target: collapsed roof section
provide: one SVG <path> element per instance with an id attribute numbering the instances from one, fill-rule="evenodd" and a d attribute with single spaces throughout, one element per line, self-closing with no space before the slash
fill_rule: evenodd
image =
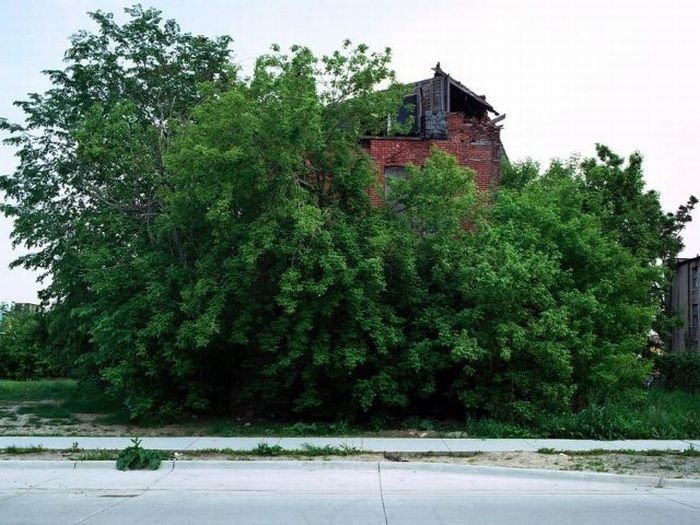
<path id="1" fill-rule="evenodd" d="M 413 126 L 407 135 L 438 139 L 447 137 L 447 121 L 446 117 L 448 113 L 462 113 L 465 119 L 485 120 L 489 117 L 489 113 L 499 116 L 498 112 L 487 102 L 485 96 L 477 94 L 442 70 L 439 62 L 433 70 L 435 72 L 432 78 L 419 81 L 413 84 L 414 92 L 404 98 L 404 105 L 400 110 L 396 120 L 401 123 L 407 123 L 409 118 L 413 118 Z"/>

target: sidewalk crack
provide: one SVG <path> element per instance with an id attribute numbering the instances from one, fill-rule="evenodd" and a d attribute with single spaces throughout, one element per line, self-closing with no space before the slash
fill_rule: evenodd
<path id="1" fill-rule="evenodd" d="M 197 435 L 190 443 L 189 442 L 185 448 L 185 451 L 190 450 L 192 450 L 192 448 L 200 439 L 199 435 L 198 437 Z"/>
<path id="2" fill-rule="evenodd" d="M 446 448 L 448 453 L 450 453 L 451 454 L 453 452 L 448 443 L 446 439 L 442 438 L 440 438 L 441 441 Z"/>
<path id="3" fill-rule="evenodd" d="M 384 498 L 383 493 L 382 481 L 381 476 L 381 461 L 377 461 L 377 467 L 379 486 L 379 490 L 382 507 L 385 525 L 388 525 L 388 520 Z"/>

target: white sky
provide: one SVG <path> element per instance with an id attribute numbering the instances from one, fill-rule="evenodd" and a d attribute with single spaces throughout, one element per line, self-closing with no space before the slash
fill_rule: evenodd
<path id="1" fill-rule="evenodd" d="M 186 31 L 212 36 L 227 34 L 234 38 L 234 60 L 248 70 L 255 58 L 275 42 L 285 47 L 295 43 L 306 45 L 318 54 L 334 51 L 346 37 L 378 49 L 392 47 L 399 80 L 408 82 L 431 76 L 430 68 L 439 60 L 443 69 L 478 93 L 483 93 L 498 111 L 507 113 L 502 137 L 511 160 L 531 157 L 543 163 L 554 157 L 567 157 L 573 153 L 593 155 L 595 142 L 603 142 L 622 155 L 639 149 L 644 155 L 647 186 L 660 192 L 665 209 L 674 210 L 692 193 L 700 198 L 696 153 L 700 150 L 700 73 L 696 54 L 700 51 L 700 2 L 689 0 L 593 0 L 564 2 L 560 0 L 444 0 L 438 3 L 415 0 L 292 1 L 274 0 L 144 0 L 142 4 L 163 10 L 166 18 L 175 18 Z M 0 9 L 0 115 L 17 122 L 23 116 L 11 103 L 33 91 L 42 91 L 49 87 L 40 70 L 60 67 L 68 36 L 80 29 L 94 29 L 84 12 L 99 9 L 119 13 L 128 2 L 85 0 L 3 0 Z M 35 274 L 19 269 L 10 271 L 7 264 L 21 252 L 12 250 L 9 221 L 0 217 L 0 301 L 36 302 Z M 700 211 L 685 233 L 686 257 L 700 253 Z M 10 148 L 0 146 L 0 172 L 12 171 L 15 162 Z"/>

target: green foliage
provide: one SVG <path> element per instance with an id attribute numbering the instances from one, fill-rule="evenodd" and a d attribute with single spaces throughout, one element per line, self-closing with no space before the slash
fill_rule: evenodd
<path id="1" fill-rule="evenodd" d="M 252 454 L 259 456 L 277 456 L 284 455 L 285 451 L 282 446 L 276 445 L 269 445 L 265 443 L 260 443 L 252 450 Z"/>
<path id="2" fill-rule="evenodd" d="M 161 451 L 151 450 L 145 449 L 141 447 L 141 440 L 137 438 L 132 438 L 132 445 L 119 452 L 116 461 L 116 466 L 118 470 L 157 470 L 160 466 L 162 459 L 166 458 L 167 454 Z"/>
<path id="3" fill-rule="evenodd" d="M 485 418 L 467 421 L 465 432 L 471 437 L 589 439 L 611 440 L 622 439 L 692 439 L 700 433 L 700 419 L 697 408 L 700 401 L 698 395 L 677 391 L 653 390 L 642 400 L 620 400 L 598 405 L 591 405 L 578 412 L 543 416 L 526 425 L 516 425 Z"/>
<path id="4" fill-rule="evenodd" d="M 581 411 L 579 423 L 600 436 L 615 425 L 593 407 L 638 399 L 650 364 L 638 357 L 659 312 L 665 274 L 657 259 L 670 260 L 680 247 L 680 232 L 694 204 L 692 200 L 674 216 L 662 213 L 656 193 L 644 191 L 640 155 L 632 155 L 628 164 L 601 145 L 596 159 L 555 163 L 543 173 L 535 163 L 504 167 L 503 188 L 489 196 L 476 193 L 472 172 L 436 148 L 423 167 L 409 167 L 409 178 L 394 182 L 388 203 L 372 207 L 367 190 L 377 181 L 374 166 L 360 144 L 365 133 L 383 133 L 407 90 L 394 82 L 389 49 L 377 53 L 346 41 L 339 51 L 320 58 L 301 45 L 260 56 L 250 78 L 241 79 L 228 60 L 229 38 L 193 37 L 155 11 L 134 7 L 126 24 L 119 26 L 108 13 L 92 13 L 98 33 L 79 32 L 73 39 L 65 70 L 48 72 L 53 88 L 20 104 L 27 116 L 26 127 L 2 123 L 21 160 L 14 174 L 0 176 L 0 188 L 8 198 L 1 211 L 15 220 L 14 240 L 34 250 L 16 263 L 48 272 L 52 280 L 42 295 L 52 306 L 46 320 L 48 356 L 81 379 L 108 390 L 123 402 L 130 415 L 177 418 L 184 412 L 215 412 L 287 420 L 349 420 L 380 425 L 398 417 L 491 419 L 515 429 Z"/>
<path id="5" fill-rule="evenodd" d="M 17 414 L 28 414 L 45 419 L 49 419 L 53 421 L 70 422 L 75 420 L 72 412 L 64 407 L 51 404 L 38 404 L 40 405 L 28 406 L 20 406 L 17 410 Z"/>
<path id="6" fill-rule="evenodd" d="M 26 447 L 10 446 L 2 449 L 3 453 L 10 455 L 23 455 L 38 454 L 44 452 L 44 447 L 40 445 L 38 446 L 30 446 Z"/>
<path id="7" fill-rule="evenodd" d="M 66 379 L 43 379 L 41 380 L 22 381 L 10 380 L 0 380 L 0 399 L 5 402 L 11 402 L 16 401 L 23 402 L 32 401 L 53 400 L 57 402 L 67 400 L 78 394 L 78 386 L 74 380 Z"/>
<path id="8" fill-rule="evenodd" d="M 52 281 L 41 296 L 54 304 L 48 323 L 50 348 L 75 376 L 108 383 L 122 395 L 129 386 L 122 384 L 119 373 L 129 368 L 122 356 L 151 352 L 175 321 L 166 305 L 177 297 L 182 272 L 161 273 L 170 257 L 171 241 L 177 251 L 177 232 L 169 232 L 173 237 L 164 242 L 154 227 L 155 218 L 163 212 L 161 191 L 169 184 L 162 157 L 172 138 L 173 121 L 188 117 L 192 107 L 236 75 L 228 62 L 230 38 L 213 39 L 182 33 L 174 21 L 163 21 L 158 11 L 137 6 L 126 10 L 131 19 L 123 25 L 117 24 L 111 14 L 99 12 L 89 14 L 98 27 L 97 33 L 77 32 L 65 57 L 66 69 L 46 72 L 53 86 L 45 94 L 31 94 L 28 100 L 17 103 L 25 111 L 27 126 L 0 124 L 11 135 L 7 142 L 17 148 L 20 162 L 16 173 L 0 176 L 0 188 L 8 198 L 0 209 L 15 220 L 14 239 L 35 250 L 14 263 L 50 272 Z M 158 376 L 158 369 L 170 367 L 172 359 L 157 362 L 141 359 L 135 373 Z M 147 410 L 155 402 L 147 397 L 129 402 L 135 412 Z M 135 398 L 142 389 L 132 383 Z"/>
<path id="9" fill-rule="evenodd" d="M 613 402 L 603 405 L 589 407 L 575 414 L 567 414 L 541 421 L 540 426 L 547 437 L 582 439 L 692 439 L 700 433 L 700 415 L 698 411 L 698 396 L 678 391 L 653 390 L 642 400 L 632 401 L 628 400 Z"/>
<path id="10" fill-rule="evenodd" d="M 696 352 L 684 352 L 680 353 L 668 353 L 655 357 L 655 363 L 657 370 L 661 373 L 663 387 L 671 390 L 676 389 L 692 393 L 696 393 L 700 392 L 700 353 Z"/>
<path id="11" fill-rule="evenodd" d="M 47 338 L 46 322 L 43 314 L 15 308 L 4 313 L 0 322 L 0 378 L 20 380 L 55 376 L 58 371 L 52 364 L 45 351 Z"/>
<path id="12" fill-rule="evenodd" d="M 350 447 L 346 445 L 342 445 L 339 447 L 335 447 L 330 445 L 320 446 L 315 446 L 308 443 L 302 443 L 299 450 L 295 451 L 300 455 L 305 456 L 351 456 L 361 454 L 361 450 L 354 447 Z"/>
<path id="13" fill-rule="evenodd" d="M 329 445 L 321 446 L 317 446 L 306 443 L 302 443 L 299 449 L 285 449 L 278 445 L 268 445 L 264 443 L 260 443 L 248 453 L 244 451 L 228 451 L 229 455 L 273 456 L 279 456 L 312 457 L 327 456 L 349 456 L 361 454 L 361 450 L 351 447 L 344 446 L 336 447 Z"/>
<path id="14" fill-rule="evenodd" d="M 76 452 L 76 455 L 70 458 L 79 461 L 113 461 L 117 459 L 118 453 L 115 451 L 103 449 L 94 449 L 96 450 L 72 451 L 70 452 Z"/>

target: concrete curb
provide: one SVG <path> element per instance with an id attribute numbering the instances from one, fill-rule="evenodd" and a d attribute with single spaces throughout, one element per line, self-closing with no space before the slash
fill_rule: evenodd
<path id="1" fill-rule="evenodd" d="M 547 479 L 562 479 L 582 481 L 621 483 L 638 485 L 649 488 L 680 487 L 690 488 L 700 487 L 700 479 L 670 479 L 651 476 L 643 476 L 595 472 L 505 467 L 477 465 L 460 465 L 454 464 L 410 462 L 406 463 L 381 462 L 382 470 L 411 470 L 418 466 L 420 470 L 425 471 L 466 473 L 494 476 Z"/>

